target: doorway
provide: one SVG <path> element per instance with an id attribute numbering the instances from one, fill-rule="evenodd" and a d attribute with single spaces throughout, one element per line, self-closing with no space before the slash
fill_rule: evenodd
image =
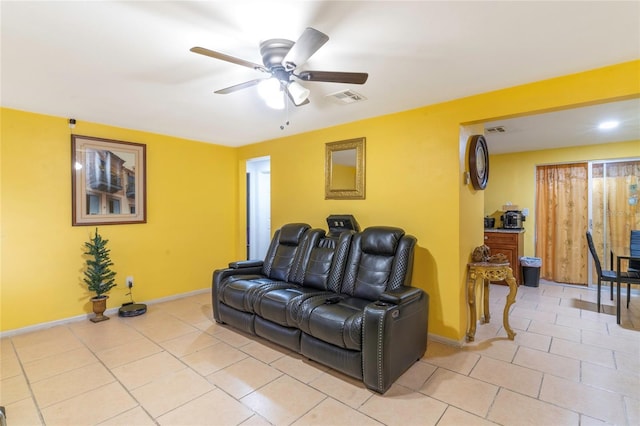
<path id="1" fill-rule="evenodd" d="M 590 181 L 590 228 L 598 255 L 602 263 L 603 269 L 612 270 L 617 266 L 612 263 L 610 253 L 628 254 L 631 230 L 640 229 L 640 212 L 638 207 L 640 176 L 640 159 L 625 159 L 625 160 L 602 162 L 591 162 L 589 171 Z M 595 271 L 590 270 L 590 275 L 595 277 Z"/>
<path id="2" fill-rule="evenodd" d="M 609 252 L 623 253 L 629 246 L 630 229 L 640 229 L 640 216 L 638 212 L 638 186 L 640 179 L 640 159 L 625 159 L 613 161 L 593 161 L 582 163 L 536 166 L 536 255 L 542 258 L 541 278 L 557 282 L 586 285 L 594 282 L 593 261 L 587 254 L 585 232 L 588 228 L 592 233 L 595 246 L 604 269 L 612 269 Z"/>
<path id="3" fill-rule="evenodd" d="M 246 190 L 247 198 L 246 202 L 247 206 L 246 216 L 247 222 L 247 249 L 246 251 L 247 259 L 264 259 L 270 243 L 271 235 L 270 192 L 270 156 L 246 160 Z"/>

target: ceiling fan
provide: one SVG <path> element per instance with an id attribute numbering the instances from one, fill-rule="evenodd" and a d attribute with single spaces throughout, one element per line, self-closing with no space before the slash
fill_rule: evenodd
<path id="1" fill-rule="evenodd" d="M 310 91 L 299 84 L 296 80 L 315 82 L 326 82 L 356 84 L 364 84 L 368 77 L 367 73 L 325 71 L 298 71 L 301 66 L 321 47 L 328 41 L 329 37 L 325 34 L 308 26 L 296 42 L 284 39 L 270 39 L 260 43 L 260 49 L 263 65 L 248 61 L 225 54 L 200 47 L 192 47 L 190 51 L 217 59 L 254 69 L 271 75 L 270 77 L 251 80 L 215 91 L 216 94 L 227 94 L 258 85 L 259 90 L 271 84 L 271 90 L 275 91 L 276 97 L 280 95 L 280 102 L 284 108 L 284 92 L 294 105 L 299 106 L 309 103 L 308 98 Z"/>

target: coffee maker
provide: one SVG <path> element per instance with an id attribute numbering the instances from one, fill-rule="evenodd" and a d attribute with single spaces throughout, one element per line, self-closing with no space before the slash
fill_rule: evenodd
<path id="1" fill-rule="evenodd" d="M 511 211 L 506 211 L 500 218 L 502 222 L 502 227 L 505 229 L 523 229 L 523 223 L 526 218 L 522 212 L 522 211 L 517 210 Z"/>

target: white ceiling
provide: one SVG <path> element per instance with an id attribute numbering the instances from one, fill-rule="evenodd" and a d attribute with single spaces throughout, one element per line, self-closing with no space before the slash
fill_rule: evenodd
<path id="1" fill-rule="evenodd" d="M 492 121 L 484 123 L 485 135 L 491 154 L 558 148 L 563 147 L 588 145 L 636 140 L 640 140 L 640 98 L 608 103 L 510 119 Z M 600 129 L 598 125 L 608 121 L 615 121 L 619 123 L 617 128 L 611 129 Z M 504 133 L 492 133 L 485 130 L 500 126 L 504 127 Z"/>
<path id="2" fill-rule="evenodd" d="M 17 2 L 0 2 L 1 32 L 0 104 L 7 107 L 227 145 L 238 146 L 417 107 L 640 58 L 640 2 L 524 1 L 497 2 L 369 1 L 225 1 Z M 256 94 L 255 87 L 227 95 L 213 94 L 214 90 L 264 76 L 257 71 L 189 52 L 190 47 L 201 46 L 260 64 L 259 41 L 271 38 L 296 39 L 308 25 L 328 34 L 331 38 L 302 69 L 369 72 L 365 86 L 303 82 L 311 91 L 310 104 L 286 112 L 268 109 Z M 531 129 L 544 129 L 559 135 L 558 123 L 568 124 L 568 131 L 586 139 L 585 123 L 572 125 L 569 111 L 559 120 L 538 122 L 533 118 L 495 122 L 506 127 L 509 132 L 488 139 L 492 152 L 520 151 L 577 142 L 571 135 L 559 139 L 528 135 Z M 343 89 L 354 89 L 368 100 L 343 106 L 325 96 Z M 624 105 L 636 117 L 635 138 L 640 140 L 637 122 L 640 112 L 637 102 Z M 592 142 L 578 139 L 580 145 Z"/>

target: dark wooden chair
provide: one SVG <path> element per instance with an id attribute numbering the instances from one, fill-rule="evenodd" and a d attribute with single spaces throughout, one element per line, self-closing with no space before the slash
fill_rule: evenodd
<path id="1" fill-rule="evenodd" d="M 640 258 L 640 230 L 630 230 L 630 256 L 636 258 Z M 629 260 L 628 271 L 630 272 L 640 272 L 640 261 L 636 260 Z"/>
<path id="2" fill-rule="evenodd" d="M 587 230 L 586 234 L 589 250 L 594 260 L 598 277 L 597 278 L 597 309 L 600 313 L 601 299 L 601 294 L 600 296 L 602 282 L 609 282 L 611 286 L 611 294 L 613 297 L 613 285 L 618 282 L 618 276 L 616 271 L 606 270 L 602 270 L 601 264 L 596 250 L 593 241 L 591 233 Z M 629 307 L 630 297 L 630 284 L 640 284 L 640 273 L 631 271 L 633 272 L 620 272 L 620 283 L 627 283 L 627 299 L 626 306 Z"/>

